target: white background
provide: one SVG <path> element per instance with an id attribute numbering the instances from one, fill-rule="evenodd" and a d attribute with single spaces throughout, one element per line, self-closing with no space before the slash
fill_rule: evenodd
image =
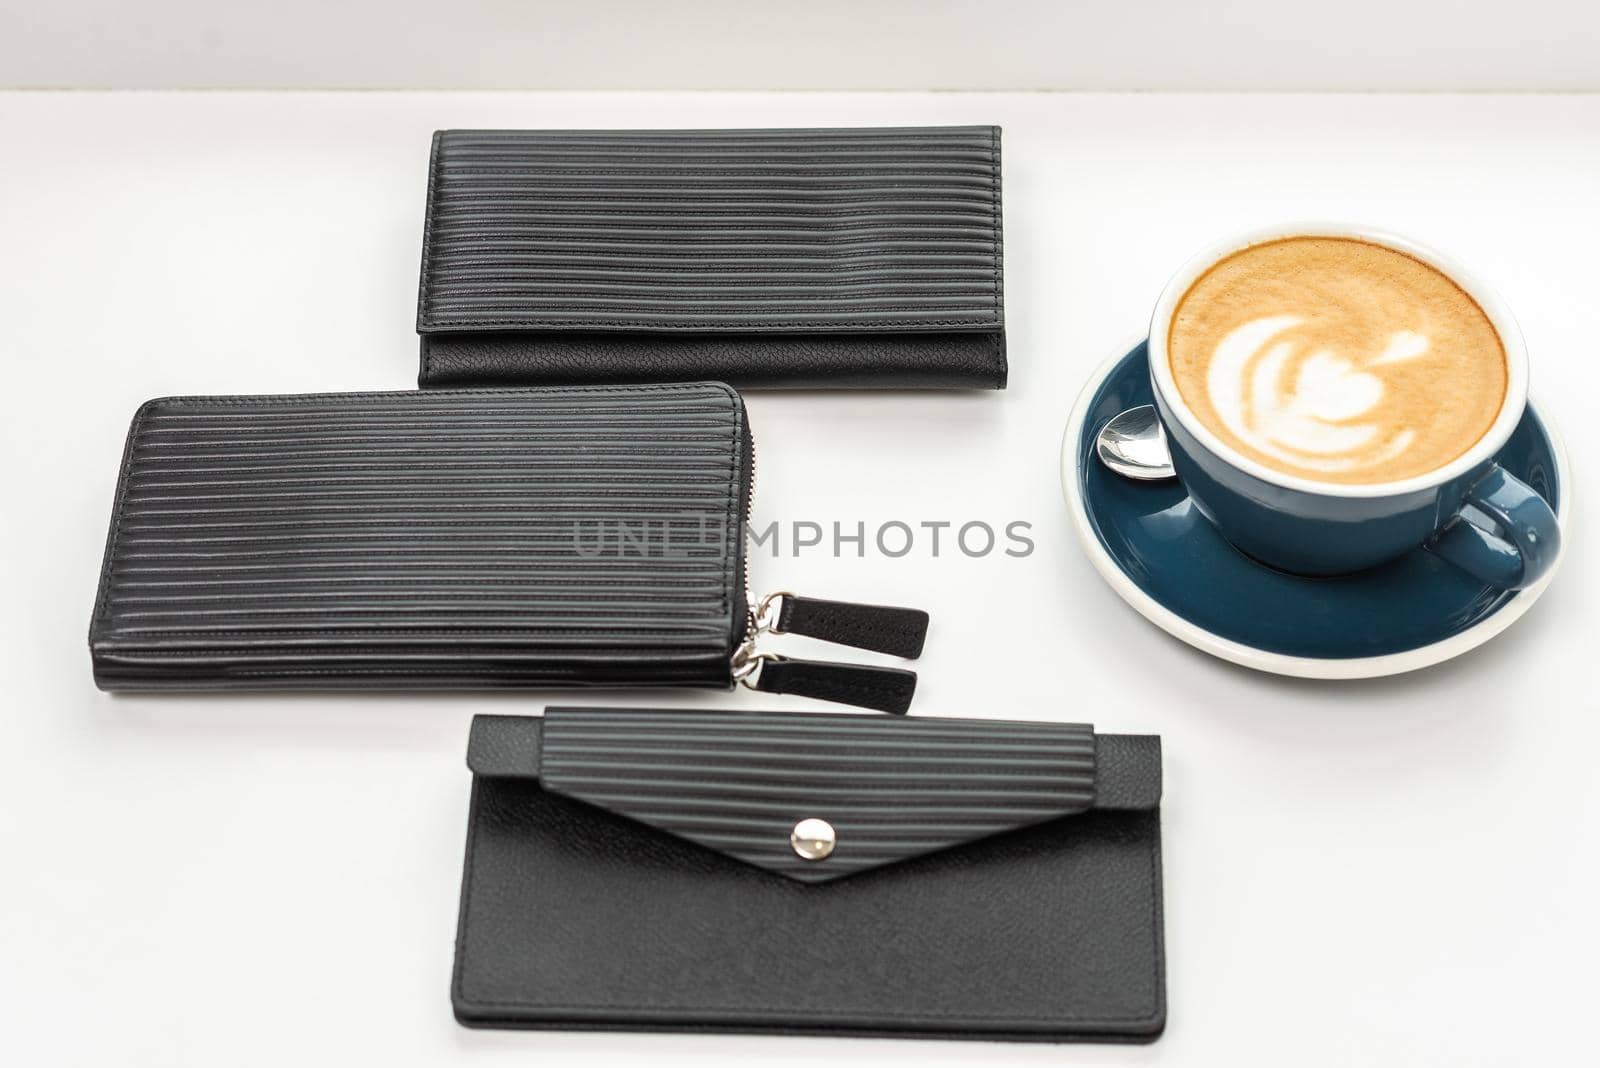
<path id="1" fill-rule="evenodd" d="M 1595 251 L 1600 245 L 1600 98 L 1549 96 L 290 94 L 0 94 L 0 314 L 5 348 L 3 726 L 0 748 L 0 1059 L 15 1065 L 713 1065 L 1072 1065 L 1569 1064 L 1586 1059 L 1600 929 L 1595 842 L 1600 702 L 1595 693 L 1596 451 Z M 1011 389 L 983 395 L 752 395 L 760 457 L 757 521 L 1029 520 L 1038 546 L 1030 558 L 756 558 L 754 585 L 928 607 L 934 617 L 916 709 L 921 714 L 1091 720 L 1103 730 L 1160 732 L 1167 750 L 1165 832 L 1170 1028 L 1155 1046 L 1138 1048 L 465 1031 L 452 1022 L 448 990 L 469 780 L 462 759 L 471 714 L 525 712 L 567 696 L 107 696 L 93 689 L 85 638 L 123 435 L 136 404 L 153 394 L 407 388 L 415 370 L 414 305 L 428 134 L 437 128 L 1003 123 Z M 1328 685 L 1265 677 L 1206 658 L 1149 626 L 1103 584 L 1072 541 L 1058 488 L 1058 436 L 1085 375 L 1140 328 L 1166 275 L 1194 249 L 1231 230 L 1294 217 L 1341 217 L 1398 229 L 1453 252 L 1496 282 L 1524 322 L 1541 409 L 1567 434 L 1578 504 L 1564 569 L 1541 603 L 1506 634 L 1461 661 L 1393 680 Z M 683 697 L 691 706 L 799 707 L 805 702 L 744 694 Z"/>
<path id="2" fill-rule="evenodd" d="M 1392 89 L 1411 90 L 1600 89 L 1600 7 L 1591 0 L 799 0 L 274 0 L 270 4 L 197 0 L 0 0 L 0 87 L 57 88 L 901 89 Z"/>

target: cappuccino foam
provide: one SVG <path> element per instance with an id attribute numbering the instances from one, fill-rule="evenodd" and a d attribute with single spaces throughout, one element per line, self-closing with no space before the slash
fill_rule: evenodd
<path id="1" fill-rule="evenodd" d="M 1508 388 L 1507 360 L 1499 334 L 1478 303 L 1440 270 L 1404 253 L 1355 238 L 1291 237 L 1248 247 L 1219 261 L 1194 282 L 1177 304 L 1166 340 L 1171 368 L 1180 395 L 1197 419 L 1233 449 L 1276 471 L 1319 481 L 1348 484 L 1381 483 L 1426 474 L 1462 456 L 1488 432 L 1503 406 Z"/>

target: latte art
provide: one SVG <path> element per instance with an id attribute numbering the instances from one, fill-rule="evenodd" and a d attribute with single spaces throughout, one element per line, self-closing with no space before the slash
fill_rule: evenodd
<path id="1" fill-rule="evenodd" d="M 1200 278 L 1178 304 L 1167 345 L 1173 373 L 1183 399 L 1207 427 L 1234 448 L 1277 470 L 1319 480 L 1356 483 L 1398 480 L 1438 468 L 1465 452 L 1489 429 L 1504 400 L 1507 379 L 1502 344 L 1485 314 L 1467 294 L 1434 268 L 1397 251 L 1353 239 L 1290 238 L 1249 248 L 1222 261 Z"/>
<path id="2" fill-rule="evenodd" d="M 1367 363 L 1356 363 L 1326 348 L 1297 353 L 1295 341 L 1280 338 L 1305 321 L 1298 316 L 1269 316 L 1236 328 L 1219 343 L 1207 376 L 1210 399 L 1223 424 L 1242 441 L 1281 461 L 1325 472 L 1338 472 L 1399 457 L 1416 439 L 1416 429 L 1361 421 L 1374 415 L 1385 392 L 1382 378 L 1369 369 L 1423 355 L 1430 347 L 1427 337 L 1410 331 L 1395 332 L 1386 350 Z"/>

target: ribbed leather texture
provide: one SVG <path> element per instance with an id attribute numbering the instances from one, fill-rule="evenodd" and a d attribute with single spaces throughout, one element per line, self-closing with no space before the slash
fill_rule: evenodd
<path id="1" fill-rule="evenodd" d="M 743 403 L 720 383 L 606 388 L 163 399 L 143 406 L 130 431 L 91 636 L 96 679 L 104 687 L 456 687 L 638 685 L 727 686 L 731 649 L 743 631 L 742 560 L 750 459 Z"/>
<path id="2" fill-rule="evenodd" d="M 544 787 L 662 829 L 757 866 L 806 882 L 820 882 L 1087 809 L 1095 803 L 1095 737 L 1089 725 L 946 719 L 887 719 L 871 716 L 563 708 L 545 712 L 539 774 Z M 802 860 L 788 839 L 797 821 L 822 818 L 834 827 L 838 844 L 824 860 Z"/>
<path id="3" fill-rule="evenodd" d="M 443 131 L 434 140 L 418 318 L 419 332 L 537 330 L 764 331 L 997 330 L 1002 322 L 999 131 L 981 127 L 880 129 L 680 131 Z"/>

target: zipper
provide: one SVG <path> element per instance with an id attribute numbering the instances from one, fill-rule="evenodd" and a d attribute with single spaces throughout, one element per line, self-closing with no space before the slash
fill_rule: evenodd
<path id="1" fill-rule="evenodd" d="M 926 611 L 807 598 L 783 590 L 755 600 L 750 591 L 748 530 L 752 519 L 756 469 L 755 441 L 746 417 L 744 433 L 745 456 L 743 521 L 738 542 L 740 580 L 746 611 L 735 623 L 730 668 L 733 681 L 756 691 L 797 695 L 898 714 L 907 712 L 916 687 L 916 673 L 900 668 L 790 658 L 757 647 L 763 634 L 798 634 L 824 641 L 913 659 L 920 655 L 928 623 Z"/>
<path id="2" fill-rule="evenodd" d="M 750 607 L 752 600 L 750 589 L 749 564 L 749 529 L 753 516 L 753 504 L 756 479 L 756 450 L 754 436 L 749 427 L 748 414 L 746 410 L 744 424 L 744 438 L 746 462 L 748 468 L 744 481 L 745 488 L 743 516 L 737 543 L 740 555 L 739 565 L 741 586 L 746 610 L 744 617 L 736 627 L 733 645 L 736 651 L 752 638 L 758 622 Z"/>
<path id="3" fill-rule="evenodd" d="M 763 634 L 801 634 L 825 641 L 913 658 L 920 654 L 929 617 L 921 610 L 804 598 L 783 590 L 750 603 L 745 638 L 730 658 L 733 680 L 755 691 L 802 696 L 904 715 L 914 695 L 917 675 L 904 668 L 791 658 L 758 647 Z"/>

